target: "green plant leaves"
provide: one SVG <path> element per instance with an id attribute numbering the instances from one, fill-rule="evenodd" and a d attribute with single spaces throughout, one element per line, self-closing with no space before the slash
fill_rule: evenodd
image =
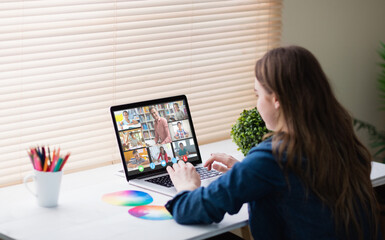
<path id="1" fill-rule="evenodd" d="M 261 142 L 263 137 L 268 131 L 263 120 L 260 116 L 256 108 L 249 110 L 244 110 L 240 115 L 237 121 L 232 127 L 231 132 L 231 136 L 233 140 L 237 145 L 239 150 L 245 155 L 249 152 L 250 149 L 256 145 Z"/>
<path id="2" fill-rule="evenodd" d="M 385 132 L 379 132 L 374 126 L 370 124 L 357 119 L 354 119 L 354 126 L 356 127 L 356 131 L 362 129 L 367 131 L 369 135 L 370 141 L 370 147 L 377 150 L 373 156 L 379 156 L 383 153 L 385 152 Z M 385 157 L 383 157 L 381 161 L 385 163 Z"/>
<path id="3" fill-rule="evenodd" d="M 378 77 L 378 87 L 380 91 L 380 98 L 384 99 L 385 93 L 385 44 L 382 42 L 380 42 L 381 47 L 379 51 L 378 52 L 382 60 L 382 61 L 379 65 L 381 68 L 381 72 Z M 381 110 L 385 110 L 385 102 L 383 102 L 381 103 L 382 107 Z"/>

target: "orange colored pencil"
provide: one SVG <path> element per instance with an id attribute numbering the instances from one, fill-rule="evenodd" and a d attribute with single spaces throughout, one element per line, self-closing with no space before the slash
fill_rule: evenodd
<path id="1" fill-rule="evenodd" d="M 54 149 L 52 154 L 52 158 L 50 164 L 50 168 L 47 170 L 50 172 L 53 170 L 54 160 L 56 150 Z"/>
<path id="2" fill-rule="evenodd" d="M 48 158 L 46 157 L 44 161 L 44 164 L 43 171 L 46 172 L 48 167 Z"/>

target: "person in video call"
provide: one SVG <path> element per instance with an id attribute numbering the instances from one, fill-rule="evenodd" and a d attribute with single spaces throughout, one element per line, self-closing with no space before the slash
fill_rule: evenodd
<path id="1" fill-rule="evenodd" d="M 128 135 L 130 135 L 126 132 L 122 132 L 120 133 L 123 139 L 123 144 L 122 142 L 123 148 L 123 150 L 126 151 L 130 148 L 130 144 L 129 137 Z"/>
<path id="2" fill-rule="evenodd" d="M 188 156 L 189 154 L 189 153 L 185 147 L 184 147 L 183 143 L 179 143 L 179 148 L 180 146 L 179 152 L 178 150 L 177 154 L 180 160 L 183 156 Z"/>
<path id="3" fill-rule="evenodd" d="M 131 148 L 141 146 L 143 145 L 143 142 L 135 136 L 134 132 L 130 132 L 128 137 L 129 139 Z"/>
<path id="4" fill-rule="evenodd" d="M 166 168 L 179 194 L 167 203 L 166 207 L 179 224 L 208 224 L 221 221 L 226 213 L 233 214 L 237 213 L 245 202 L 249 204 L 249 224 L 254 239 L 298 239 L 381 239 L 381 233 L 378 226 L 379 212 L 370 177 L 371 169 L 371 155 L 355 135 L 352 118 L 347 111 L 336 99 L 326 76 L 314 55 L 304 48 L 295 46 L 277 48 L 267 52 L 255 65 L 255 82 L 256 106 L 268 129 L 272 131 L 263 142 L 252 148 L 241 163 L 229 155 L 218 153 L 214 154 L 204 163 L 208 170 L 215 169 L 226 173 L 205 188 L 200 187 L 200 178 L 192 164 L 181 161 Z"/>
<path id="5" fill-rule="evenodd" d="M 174 103 L 173 106 L 174 106 L 175 116 L 175 120 L 182 120 L 186 118 L 184 113 L 180 110 L 178 103 Z"/>
<path id="6" fill-rule="evenodd" d="M 157 110 L 153 107 L 151 107 L 150 110 L 150 112 L 155 121 L 154 120 L 155 139 L 155 144 L 164 144 L 169 143 L 171 142 L 171 138 L 167 122 L 168 121 L 164 118 L 159 116 L 159 114 Z"/>
<path id="7" fill-rule="evenodd" d="M 127 126 L 138 124 L 138 121 L 136 120 L 130 120 L 129 117 L 128 111 L 123 111 L 123 120 L 119 122 L 119 128 L 121 129 L 123 129 Z"/>
<path id="8" fill-rule="evenodd" d="M 189 136 L 188 132 L 187 132 L 182 128 L 182 124 L 183 123 L 179 122 L 177 124 L 178 129 L 176 130 L 175 139 L 180 139 L 187 138 Z"/>
<path id="9" fill-rule="evenodd" d="M 160 160 L 166 160 L 164 161 L 168 162 L 168 158 L 167 153 L 162 145 L 159 150 L 159 152 L 160 150 L 159 155 L 157 160 L 159 161 Z"/>
<path id="10" fill-rule="evenodd" d="M 139 152 L 136 150 L 134 150 L 133 153 L 133 158 L 131 158 L 127 164 L 127 167 L 132 168 L 138 167 L 140 164 L 145 165 L 143 164 L 148 164 L 150 163 L 149 160 L 146 160 L 140 156 Z"/>

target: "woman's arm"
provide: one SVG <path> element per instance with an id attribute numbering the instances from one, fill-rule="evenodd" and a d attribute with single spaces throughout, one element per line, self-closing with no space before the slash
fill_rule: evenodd
<path id="1" fill-rule="evenodd" d="M 168 202 L 166 206 L 177 222 L 183 224 L 191 224 L 219 222 L 223 219 L 225 213 L 234 214 L 238 212 L 244 203 L 254 201 L 269 194 L 274 190 L 274 186 L 277 182 L 280 184 L 285 181 L 281 171 L 274 159 L 271 153 L 261 152 L 254 154 L 249 154 L 241 163 L 237 163 L 226 173 L 207 187 L 201 187 L 197 188 L 198 184 L 196 177 L 186 166 L 187 170 L 179 163 L 173 165 L 174 169 L 167 167 L 167 169 L 173 182 L 179 193 L 176 197 Z"/>

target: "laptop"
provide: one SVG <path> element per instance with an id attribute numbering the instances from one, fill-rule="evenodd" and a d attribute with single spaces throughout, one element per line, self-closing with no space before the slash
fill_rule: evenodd
<path id="1" fill-rule="evenodd" d="M 129 184 L 170 196 L 174 196 L 177 192 L 170 179 L 166 169 L 167 166 L 171 166 L 178 161 L 189 162 L 193 164 L 201 176 L 202 186 L 206 186 L 219 177 L 221 173 L 215 170 L 209 171 L 202 166 L 202 161 L 187 99 L 185 95 L 176 96 L 120 105 L 110 107 L 110 111 L 123 165 L 123 172 Z"/>

